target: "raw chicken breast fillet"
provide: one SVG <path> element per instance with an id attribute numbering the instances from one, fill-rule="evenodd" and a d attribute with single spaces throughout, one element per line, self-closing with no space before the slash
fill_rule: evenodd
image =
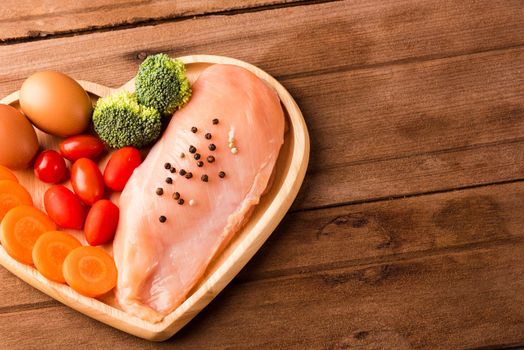
<path id="1" fill-rule="evenodd" d="M 151 322 L 159 322 L 185 300 L 212 260 L 244 224 L 267 187 L 284 139 L 284 115 L 277 94 L 251 72 L 237 66 L 217 64 L 205 69 L 192 87 L 194 93 L 189 103 L 174 115 L 162 138 L 156 143 L 141 166 L 135 170 L 120 198 L 120 220 L 113 246 L 113 251 L 118 271 L 117 300 L 125 311 Z M 204 164 L 200 168 L 189 146 L 194 146 Z M 180 175 L 181 168 L 193 174 L 190 179 Z M 176 169 L 175 174 L 165 168 L 166 162 Z M 179 193 L 185 203 L 179 205 L 175 192 Z M 159 187 L 163 189 L 162 196 L 155 193 Z M 229 146 L 235 146 L 238 151 L 235 155 Z M 226 175 L 222 178 L 218 176 L 222 170 Z M 163 223 L 159 220 L 162 215 L 167 220 Z M 208 133 L 212 134 L 210 140 L 204 136 Z M 199 130 L 195 133 L 191 131 L 194 126 Z M 208 182 L 201 180 L 207 174 Z M 165 182 L 170 176 L 172 184 Z M 218 124 L 213 124 L 213 119 L 218 119 Z"/>

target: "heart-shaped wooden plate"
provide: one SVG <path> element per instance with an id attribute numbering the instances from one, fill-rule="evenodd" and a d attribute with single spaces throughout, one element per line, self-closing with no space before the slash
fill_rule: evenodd
<path id="1" fill-rule="evenodd" d="M 151 340 L 162 341 L 172 336 L 196 315 L 226 286 L 259 249 L 279 223 L 295 199 L 304 178 L 309 158 L 309 136 L 302 114 L 296 103 L 286 89 L 275 79 L 257 67 L 242 61 L 225 57 L 206 55 L 192 55 L 178 58 L 186 64 L 189 78 L 192 84 L 204 69 L 213 64 L 230 64 L 243 67 L 253 72 L 270 86 L 277 91 L 285 111 L 288 126 L 283 147 L 280 152 L 275 172 L 274 182 L 268 193 L 264 195 L 252 215 L 247 225 L 237 233 L 229 245 L 217 258 L 208 269 L 202 280 L 194 289 L 186 301 L 158 323 L 151 323 L 129 315 L 120 309 L 114 299 L 110 295 L 100 299 L 84 297 L 65 285 L 49 281 L 32 267 L 20 263 L 11 258 L 0 245 L 0 264 L 27 283 L 68 306 L 104 323 L 136 336 Z M 36 206 L 42 208 L 41 198 L 48 186 L 35 179 L 32 169 L 17 172 L 18 179 L 32 194 Z M 85 81 L 78 81 L 91 95 L 93 100 L 122 89 L 134 91 L 134 79 L 117 89 L 114 89 Z M 40 144 L 46 149 L 57 148 L 59 139 L 37 130 Z M 4 98 L 1 102 L 18 107 L 18 91 Z M 85 243 L 82 233 L 71 231 L 80 239 Z M 113 247 L 107 246 L 108 251 Z"/>

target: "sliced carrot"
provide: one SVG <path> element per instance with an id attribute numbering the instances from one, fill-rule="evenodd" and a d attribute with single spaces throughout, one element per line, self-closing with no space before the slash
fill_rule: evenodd
<path id="1" fill-rule="evenodd" d="M 45 277 L 53 281 L 61 283 L 65 283 L 65 279 L 63 275 L 62 269 L 65 258 L 72 250 L 81 246 L 81 243 L 74 237 L 66 233 L 58 231 L 51 231 L 43 234 L 37 239 L 32 252 L 32 256 L 34 264 L 38 271 Z"/>
<path id="2" fill-rule="evenodd" d="M 32 255 L 32 251 L 36 241 L 45 232 L 56 230 L 56 225 L 45 213 L 31 206 L 22 205 L 9 210 L 2 221 L 0 233 L 0 241 L 7 253 L 20 262 L 30 265 L 33 264 Z"/>
<path id="3" fill-rule="evenodd" d="M 0 180 L 0 222 L 2 221 L 6 213 L 11 209 L 17 206 L 21 205 L 25 205 L 32 206 L 33 202 L 31 196 L 27 190 L 23 186 L 16 182 L 9 180 Z"/>
<path id="4" fill-rule="evenodd" d="M 0 180 L 12 180 L 10 181 L 18 182 L 18 180 L 14 173 L 8 168 L 4 166 L 0 165 Z"/>
<path id="5" fill-rule="evenodd" d="M 104 294 L 108 292 L 116 286 L 117 278 L 117 270 L 113 258 L 102 249 L 97 247 L 87 246 L 83 246 L 73 250 L 65 259 L 63 267 L 63 272 L 66 282 L 75 290 L 79 293 L 91 297 L 96 297 Z"/>

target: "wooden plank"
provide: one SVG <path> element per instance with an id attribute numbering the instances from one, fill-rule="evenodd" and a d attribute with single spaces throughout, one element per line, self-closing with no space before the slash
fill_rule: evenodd
<path id="1" fill-rule="evenodd" d="M 292 210 L 324 206 L 336 202 L 349 204 L 373 200 L 458 189 L 493 183 L 501 183 L 523 179 L 524 159 L 524 141 L 512 142 L 507 143 L 483 145 L 465 150 L 450 150 L 438 151 L 426 154 L 352 165 L 345 168 L 334 168 L 319 172 L 312 172 L 307 176 Z"/>
<path id="2" fill-rule="evenodd" d="M 34 307 L 34 304 L 50 302 L 52 299 L 16 277 L 9 272 L 4 268 L 0 266 L 0 279 L 2 287 L 0 290 L 0 313 L 13 311 L 25 308 L 26 306 L 30 307 Z"/>
<path id="3" fill-rule="evenodd" d="M 84 1 L 55 1 L 51 3 L 47 2 L 36 4 L 32 1 L 5 0 L 0 12 L 0 42 L 7 42 L 30 38 L 39 38 L 54 35 L 126 25 L 134 25 L 152 22 L 156 20 L 170 20 L 198 15 L 220 13 L 293 3 L 304 0 L 233 0 L 211 1 L 202 0 L 180 1 L 157 0 L 147 1 L 119 0 L 115 1 L 102 0 Z"/>
<path id="4" fill-rule="evenodd" d="M 371 0 L 365 2 L 347 1 L 286 8 L 227 16 L 204 17 L 185 21 L 27 43 L 0 47 L 0 95 L 5 95 L 19 88 L 22 81 L 33 71 L 45 69 L 58 69 L 81 79 L 115 87 L 127 81 L 135 74 L 138 64 L 145 53 L 163 51 L 175 56 L 202 53 L 224 55 L 239 58 L 259 66 L 275 76 L 286 76 L 314 71 L 326 71 L 384 64 L 388 62 L 406 62 L 489 50 L 523 44 L 524 24 L 521 20 L 524 6 L 520 0 L 501 1 L 481 0 L 475 2 L 439 1 L 424 0 L 415 2 L 408 0 L 395 0 L 391 1 Z"/>
<path id="5" fill-rule="evenodd" d="M 349 164 L 373 160 L 385 160 L 435 151 L 457 149 L 524 137 L 524 73 L 524 47 L 422 62 L 317 75 L 284 80 L 285 85 L 305 112 L 312 140 L 312 148 L 317 150 L 311 163 L 311 170 L 319 171 L 329 167 L 343 167 Z"/>
<path id="6" fill-rule="evenodd" d="M 276 231 L 239 276 L 237 280 L 246 281 L 319 271 L 329 269 L 410 258 L 490 244 L 524 236 L 524 181 L 512 184 L 496 185 L 458 191 L 393 200 L 292 213 L 287 216 Z"/>
<path id="7" fill-rule="evenodd" d="M 397 349 L 430 348 L 439 349 L 462 348 L 524 342 L 524 297 L 522 293 L 524 268 L 523 240 L 519 240 L 500 245 L 400 261 L 366 265 L 318 273 L 232 285 L 180 333 L 166 343 L 154 344 L 155 348 L 181 348 L 185 349 L 214 348 L 367 348 L 379 349 L 389 347 Z M 133 349 L 149 348 L 153 345 L 97 323 L 62 306 L 0 315 L 0 331 L 5 347 L 11 349 L 26 349 L 37 343 L 40 349 L 62 347 L 73 347 L 81 342 L 84 346 L 92 346 Z M 51 317 L 60 322 L 44 322 Z M 52 345 L 48 344 L 47 339 L 53 339 Z"/>
<path id="8" fill-rule="evenodd" d="M 227 290 L 224 296 L 207 310 L 185 331 L 172 339 L 172 344 L 198 346 L 212 344 L 219 347 L 234 346 L 280 348 L 285 347 L 306 348 L 384 348 L 405 349 L 422 348 L 443 349 L 472 348 L 479 346 L 524 342 L 524 298 L 522 294 L 524 266 L 523 241 L 521 243 L 415 259 L 399 262 L 370 265 L 300 276 L 295 279 L 279 279 L 235 286 Z"/>
<path id="9" fill-rule="evenodd" d="M 295 206 L 299 208 L 315 207 L 329 204 L 411 194 L 523 178 L 524 158 L 524 50 L 520 48 L 403 65 L 343 72 L 285 80 L 285 85 L 296 98 L 306 117 L 311 136 L 312 150 L 309 173 Z"/>
<path id="10" fill-rule="evenodd" d="M 354 345 L 383 347 L 390 336 L 397 346 L 460 348 L 503 342 L 524 342 L 523 302 L 524 242 L 524 182 L 445 193 L 290 214 L 263 248 L 230 287 L 185 330 L 165 346 L 178 345 L 195 349 L 209 343 L 218 346 L 299 346 L 286 342 L 300 339 L 316 348 L 322 345 L 349 342 Z M 133 349 L 146 344 L 130 336 L 109 328 L 56 304 L 44 304 L 29 312 L 13 306 L 0 314 L 0 334 L 7 334 L 6 345 L 20 344 L 20 349 L 47 336 L 59 340 L 64 347 L 81 338 L 86 342 L 114 342 Z M 45 315 L 61 320 L 60 324 L 41 322 Z M 63 331 L 63 324 L 67 324 L 72 336 L 54 337 Z M 30 329 L 46 330 L 36 333 Z"/>

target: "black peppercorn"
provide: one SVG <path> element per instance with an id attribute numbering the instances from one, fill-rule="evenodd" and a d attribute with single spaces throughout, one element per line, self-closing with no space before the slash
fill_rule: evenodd
<path id="1" fill-rule="evenodd" d="M 172 199 L 178 200 L 180 197 L 180 193 L 178 192 L 174 192 L 172 197 L 174 198 Z"/>
<path id="2" fill-rule="evenodd" d="M 196 152 L 196 148 L 195 147 L 191 145 L 189 148 L 189 152 L 191 153 L 195 153 Z"/>
<path id="3" fill-rule="evenodd" d="M 212 123 L 215 125 L 219 123 L 219 120 L 216 118 L 212 120 Z"/>
<path id="4" fill-rule="evenodd" d="M 195 155 L 194 153 L 194 158 L 195 160 L 199 160 L 201 157 L 202 156 L 198 153 L 196 153 Z"/>
<path id="5" fill-rule="evenodd" d="M 164 191 L 163 192 L 163 188 L 157 188 L 156 190 L 156 194 L 160 196 L 163 195 Z"/>
<path id="6" fill-rule="evenodd" d="M 215 157 L 210 155 L 210 156 L 207 157 L 207 161 L 210 163 L 213 163 L 215 161 Z"/>
<path id="7" fill-rule="evenodd" d="M 165 181 L 167 182 L 165 183 L 172 184 L 173 182 L 173 181 L 171 177 L 167 177 Z"/>
<path id="8" fill-rule="evenodd" d="M 225 173 L 224 171 L 220 171 L 218 175 L 219 175 L 220 178 L 224 178 L 226 174 Z"/>
<path id="9" fill-rule="evenodd" d="M 179 173 L 182 177 L 183 176 L 187 173 L 186 172 L 184 169 L 180 169 Z"/>
<path id="10" fill-rule="evenodd" d="M 166 217 L 162 215 L 162 216 L 159 217 L 159 221 L 162 223 L 165 223 L 167 219 Z"/>
<path id="11" fill-rule="evenodd" d="M 197 164 L 198 167 L 202 167 L 204 164 L 204 162 L 202 161 L 198 161 Z"/>
<path id="12" fill-rule="evenodd" d="M 201 180 L 204 182 L 208 182 L 208 175 L 205 174 L 201 176 Z"/>
<path id="13" fill-rule="evenodd" d="M 168 170 L 171 168 L 171 164 L 167 162 L 164 164 L 164 168 Z"/>
<path id="14" fill-rule="evenodd" d="M 205 138 L 209 140 L 209 139 L 213 138 L 212 137 L 211 133 L 206 133 L 205 136 Z"/>
<path id="15" fill-rule="evenodd" d="M 187 172 L 189 173 L 185 174 L 185 178 L 188 179 L 192 178 L 192 176 L 193 176 L 191 172 Z"/>
<path id="16" fill-rule="evenodd" d="M 191 129 L 192 132 L 195 133 L 199 130 L 197 128 L 193 126 Z"/>
<path id="17" fill-rule="evenodd" d="M 213 151 L 216 150 L 216 145 L 214 144 L 209 144 L 209 147 L 208 145 L 209 150 Z"/>
<path id="18" fill-rule="evenodd" d="M 174 167 L 173 166 L 170 170 L 171 173 L 176 173 L 176 168 Z"/>
<path id="19" fill-rule="evenodd" d="M 179 206 L 180 205 L 183 205 L 184 203 L 184 199 L 180 198 L 178 201 Z"/>

